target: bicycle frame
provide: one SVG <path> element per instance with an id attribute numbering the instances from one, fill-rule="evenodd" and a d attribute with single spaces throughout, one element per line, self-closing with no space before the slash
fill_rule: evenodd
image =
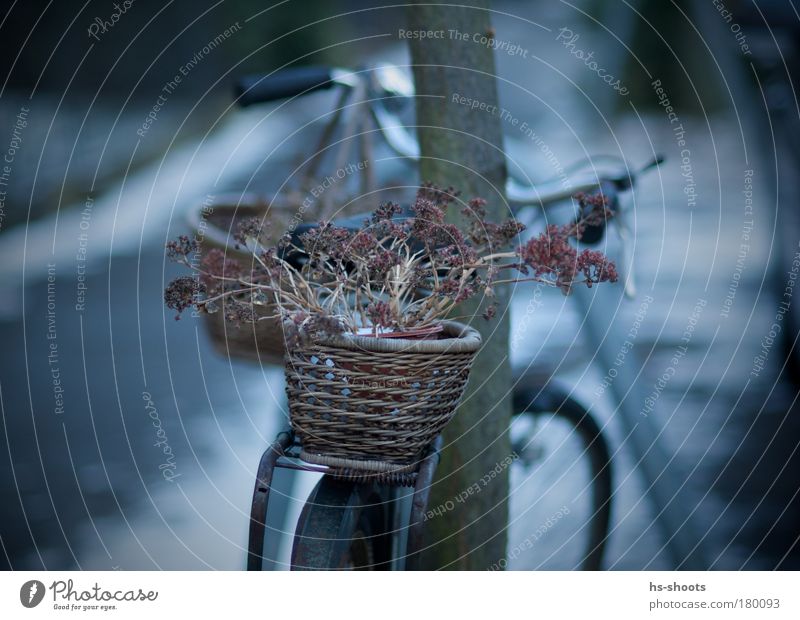
<path id="1" fill-rule="evenodd" d="M 405 533 L 401 540 L 392 540 L 393 556 L 404 558 L 404 564 L 393 568 L 416 570 L 419 565 L 419 555 L 423 545 L 422 535 L 424 523 L 424 517 L 442 443 L 441 436 L 436 439 L 413 474 L 389 474 L 380 476 L 348 471 L 338 471 L 328 467 L 312 465 L 297 461 L 294 435 L 290 430 L 279 434 L 275 441 L 264 452 L 260 460 L 253 492 L 251 507 L 247 565 L 249 571 L 262 569 L 264 544 L 267 527 L 266 520 L 270 491 L 275 470 L 281 468 L 326 474 L 340 480 L 355 483 L 355 487 L 380 485 L 391 488 L 398 486 L 413 486 L 407 527 L 401 527 L 400 523 L 392 523 L 392 530 Z M 309 550 L 306 546 L 296 544 L 292 554 L 292 569 L 317 567 L 319 562 L 318 551 Z M 301 516 L 297 526 L 298 536 L 303 537 L 309 512 L 305 511 Z M 388 502 L 394 505 L 400 500 L 393 496 Z M 319 542 L 318 536 L 314 534 L 313 539 Z"/>

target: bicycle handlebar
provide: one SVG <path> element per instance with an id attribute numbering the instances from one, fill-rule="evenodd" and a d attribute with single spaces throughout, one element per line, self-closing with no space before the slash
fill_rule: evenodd
<path id="1" fill-rule="evenodd" d="M 237 82 L 235 91 L 238 102 L 242 107 L 305 94 L 339 85 L 350 88 L 367 79 L 367 72 L 354 73 L 345 69 L 326 66 L 302 66 L 284 69 L 265 75 L 251 75 L 243 77 Z M 532 185 L 528 182 L 510 176 L 507 182 L 506 193 L 509 204 L 516 208 L 538 204 L 545 205 L 566 199 L 578 192 L 589 192 L 598 189 L 602 181 L 608 181 L 606 192 L 613 190 L 622 191 L 630 189 L 637 175 L 662 162 L 663 158 L 658 156 L 636 173 L 598 179 L 595 174 L 588 174 L 576 179 L 566 187 L 557 180 Z M 415 139 L 393 113 L 386 108 L 379 95 L 370 102 L 370 109 L 377 126 L 390 148 L 399 155 L 413 161 L 419 160 L 419 147 Z M 373 71 L 373 85 L 382 92 L 411 97 L 413 86 L 398 83 L 397 73 L 388 73 L 384 67 Z"/>
<path id="2" fill-rule="evenodd" d="M 344 70 L 325 66 L 304 66 L 291 68 L 264 75 L 250 75 L 239 79 L 235 85 L 235 95 L 240 106 L 245 107 L 255 104 L 268 102 L 308 93 L 318 90 L 331 88 L 334 84 L 353 85 L 353 81 L 350 73 Z"/>

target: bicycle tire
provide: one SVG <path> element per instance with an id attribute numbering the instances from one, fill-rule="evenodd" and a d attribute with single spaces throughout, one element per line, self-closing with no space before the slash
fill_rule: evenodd
<path id="1" fill-rule="evenodd" d="M 291 570 L 389 570 L 391 563 L 391 538 L 388 526 L 391 501 L 386 495 L 386 490 L 374 484 L 362 484 L 336 479 L 330 476 L 323 476 L 310 495 L 303 508 L 296 528 L 291 557 Z"/>
<path id="2" fill-rule="evenodd" d="M 607 441 L 601 429 L 588 410 L 564 390 L 549 381 L 544 387 L 529 386 L 515 391 L 513 397 L 514 415 L 531 414 L 551 414 L 564 420 L 572 426 L 584 445 L 589 462 L 591 477 L 592 516 L 589 527 L 587 549 L 583 559 L 582 570 L 601 570 L 610 525 L 613 494 L 612 489 L 612 463 Z"/>

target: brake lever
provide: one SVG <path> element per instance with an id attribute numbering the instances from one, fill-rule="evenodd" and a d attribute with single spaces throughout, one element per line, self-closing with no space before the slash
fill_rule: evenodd
<path id="1" fill-rule="evenodd" d="M 664 156 L 657 155 L 633 173 L 627 173 L 600 181 L 598 191 L 609 196 L 609 205 L 614 211 L 614 216 L 611 220 L 615 227 L 620 240 L 621 259 L 618 263 L 620 272 L 623 282 L 625 296 L 629 299 L 633 299 L 636 295 L 636 286 L 633 265 L 632 233 L 626 222 L 626 210 L 622 209 L 619 197 L 620 192 L 631 190 L 641 174 L 660 165 L 664 160 Z M 583 235 L 581 241 L 589 245 L 596 245 L 601 242 L 606 230 L 606 221 L 599 225 L 587 228 Z"/>
<path id="2" fill-rule="evenodd" d="M 634 255 L 633 251 L 631 230 L 626 221 L 626 211 L 619 207 L 613 221 L 620 240 L 622 274 L 625 297 L 629 299 L 635 298 L 637 293 L 633 263 Z M 617 190 L 622 191 L 632 188 L 640 175 L 652 169 L 656 168 L 666 160 L 663 155 L 657 154 L 634 174 L 618 178 L 615 183 Z"/>
<path id="3" fill-rule="evenodd" d="M 635 172 L 631 173 L 625 173 L 621 174 L 617 177 L 608 179 L 615 187 L 619 191 L 626 191 L 634 187 L 637 179 L 644 173 L 658 166 L 665 161 L 665 157 L 661 154 L 657 154 Z"/>
<path id="4" fill-rule="evenodd" d="M 620 241 L 621 257 L 623 285 L 626 298 L 631 299 L 635 298 L 637 292 L 635 278 L 635 271 L 633 268 L 633 253 L 629 234 L 630 230 L 624 222 L 623 217 L 617 217 L 615 224 Z"/>

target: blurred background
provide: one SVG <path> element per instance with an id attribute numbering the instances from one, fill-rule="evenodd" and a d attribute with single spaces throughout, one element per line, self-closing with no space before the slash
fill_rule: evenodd
<path id="1" fill-rule="evenodd" d="M 4 66 L 0 98 L 0 408 L 3 432 L 0 454 L 0 564 L 6 569 L 243 569 L 250 499 L 258 457 L 286 421 L 281 367 L 239 358 L 215 346 L 201 317 L 176 321 L 163 304 L 163 287 L 179 270 L 165 261 L 164 242 L 192 231 L 203 212 L 301 191 L 305 159 L 337 97 L 329 90 L 296 101 L 238 108 L 232 86 L 241 75 L 312 63 L 351 67 L 390 62 L 408 72 L 409 52 L 399 33 L 406 9 L 375 2 L 139 1 L 5 4 L 0 22 Z M 626 301 L 617 290 L 592 292 L 593 323 L 586 320 L 585 307 L 555 292 L 522 290 L 512 301 L 511 354 L 516 373 L 551 374 L 599 416 L 613 443 L 615 499 L 606 568 L 627 569 L 800 569 L 800 477 L 797 352 L 798 300 L 791 296 L 800 264 L 797 198 L 800 115 L 797 96 L 799 17 L 790 1 L 563 2 L 493 2 L 494 37 L 526 52 L 495 51 L 501 106 L 536 131 L 534 137 L 506 121 L 507 149 L 514 164 L 536 182 L 570 175 L 571 163 L 608 157 L 641 165 L 658 152 L 667 157 L 658 170 L 643 176 L 627 206 L 637 295 Z M 574 569 L 579 565 L 588 503 L 579 445 L 556 423 L 537 436 L 536 454 L 513 466 L 508 568 Z M 290 532 L 315 478 L 288 474 L 276 482 L 283 496 L 270 507 L 273 527 Z M 418 184 L 414 165 L 387 158 L 373 169 L 380 185 Z M 524 541 L 564 505 L 572 511 L 530 549 Z M 286 568 L 291 537 L 274 535 L 271 567 Z M 361 175 L 352 173 L 336 189 L 343 195 L 357 195 Z M 604 363 L 597 342 L 614 351 L 633 351 Z M 620 255 L 619 238 L 609 234 L 607 253 Z M 608 372 L 625 367 L 611 390 Z M 402 116 L 413 126 L 413 105 Z"/>

